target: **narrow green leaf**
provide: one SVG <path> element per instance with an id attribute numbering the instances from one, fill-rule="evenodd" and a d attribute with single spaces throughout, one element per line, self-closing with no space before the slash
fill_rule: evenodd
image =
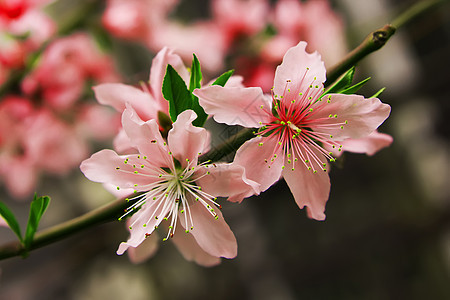
<path id="1" fill-rule="evenodd" d="M 191 93 L 194 89 L 202 87 L 201 86 L 201 82 L 202 78 L 201 67 L 199 62 L 198 59 L 194 53 L 193 57 L 191 69 L 190 79 L 189 90 Z"/>
<path id="2" fill-rule="evenodd" d="M 384 87 L 382 88 L 376 93 L 372 96 L 369 98 L 376 98 L 383 92 L 385 92 L 383 91 L 387 88 Z"/>
<path id="3" fill-rule="evenodd" d="M 28 222 L 24 239 L 24 244 L 25 248 L 28 248 L 32 242 L 42 216 L 46 210 L 49 204 L 50 200 L 49 196 L 43 196 L 39 197 L 35 194 L 34 198 L 30 205 L 30 209 Z"/>
<path id="4" fill-rule="evenodd" d="M 170 64 L 167 67 L 163 82 L 162 91 L 164 97 L 169 103 L 169 114 L 173 122 L 175 122 L 178 115 L 185 110 L 192 108 L 192 101 L 191 92 L 187 88 L 185 83 L 183 80 Z"/>
<path id="5" fill-rule="evenodd" d="M 343 94 L 353 94 L 355 93 L 364 85 L 372 78 L 369 77 L 364 80 L 340 92 Z"/>
<path id="6" fill-rule="evenodd" d="M 192 109 L 196 112 L 197 116 L 197 117 L 193 122 L 192 124 L 195 126 L 199 127 L 203 127 L 203 126 L 206 121 L 208 116 L 204 110 L 200 105 L 199 102 L 198 97 L 192 94 Z"/>
<path id="7" fill-rule="evenodd" d="M 232 75 L 233 75 L 234 71 L 235 70 L 230 70 L 222 74 L 216 79 L 212 85 L 218 85 L 223 87 L 227 82 Z"/>
<path id="8" fill-rule="evenodd" d="M 22 242 L 22 237 L 20 227 L 14 215 L 4 203 L 0 202 L 0 214 L 5 220 L 8 225 L 11 229 L 18 237 L 21 242 Z"/>
<path id="9" fill-rule="evenodd" d="M 355 71 L 355 67 L 353 67 L 348 71 L 329 88 L 327 89 L 321 97 L 324 95 L 332 93 L 338 93 L 344 90 L 350 86 L 353 80 L 354 75 Z"/>

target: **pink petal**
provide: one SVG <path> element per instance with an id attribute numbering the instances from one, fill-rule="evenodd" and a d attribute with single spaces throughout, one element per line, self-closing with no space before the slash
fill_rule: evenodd
<path id="1" fill-rule="evenodd" d="M 263 94 L 261 88 L 255 87 L 248 88 L 230 87 L 223 87 L 215 85 L 199 89 L 195 89 L 193 93 L 199 98 L 199 103 L 204 109 L 206 113 L 213 115 L 214 120 L 220 123 L 225 123 L 229 125 L 240 125 L 246 127 L 260 127 L 262 122 L 270 122 L 272 117 L 271 112 L 271 100 Z"/>
<path id="2" fill-rule="evenodd" d="M 373 155 L 380 150 L 386 147 L 390 146 L 393 141 L 392 136 L 382 133 L 377 132 L 379 131 L 374 131 L 369 135 L 363 138 L 357 139 L 347 139 L 341 142 L 343 146 L 343 150 L 356 153 L 365 153 L 370 156 Z"/>
<path id="3" fill-rule="evenodd" d="M 154 233 L 155 227 L 158 227 L 163 220 L 163 216 L 167 216 L 169 209 L 163 205 L 157 206 L 159 204 L 150 200 L 142 206 L 142 207 L 139 211 L 134 214 L 131 218 L 127 220 L 127 225 L 129 229 L 130 233 L 130 237 L 127 241 L 120 244 L 116 254 L 121 255 L 131 247 L 137 247 L 147 239 L 150 235 Z M 157 218 L 154 216 L 160 216 Z"/>
<path id="4" fill-rule="evenodd" d="M 167 66 L 169 64 L 175 69 L 180 76 L 185 82 L 189 83 L 190 75 L 189 71 L 186 68 L 180 56 L 173 53 L 173 49 L 167 48 L 169 47 L 165 47 L 159 51 L 157 55 L 154 57 L 150 71 L 150 76 L 149 81 L 152 94 L 157 102 L 158 102 L 160 107 L 163 112 L 168 113 L 169 109 L 169 105 L 167 100 L 165 100 L 162 94 L 162 86 L 164 77 L 166 72 Z"/>
<path id="5" fill-rule="evenodd" d="M 207 267 L 218 265 L 221 261 L 219 257 L 213 256 L 204 251 L 197 243 L 195 239 L 191 233 L 187 233 L 177 230 L 172 239 L 172 240 L 184 258 L 189 261 L 194 261 L 198 264 L 202 266 Z M 180 222 L 178 226 L 180 226 Z"/>
<path id="6" fill-rule="evenodd" d="M 297 204 L 301 209 L 305 206 L 307 206 L 307 212 L 309 217 L 318 220 L 325 220 L 325 205 L 329 197 L 330 187 L 330 180 L 327 172 L 320 170 L 315 173 L 311 170 L 308 170 L 304 165 L 299 165 L 294 170 L 288 169 L 283 170 L 283 176 L 291 191 Z"/>
<path id="7" fill-rule="evenodd" d="M 119 113 L 123 112 L 126 107 L 125 103 L 129 103 L 137 111 L 140 116 L 146 120 L 157 118 L 157 111 L 161 109 L 160 106 L 150 94 L 132 86 L 119 83 L 105 83 L 95 86 L 93 89 L 98 102 L 105 105 L 109 105 L 116 109 Z"/>
<path id="8" fill-rule="evenodd" d="M 218 164 L 212 164 L 204 167 L 201 173 L 209 172 L 210 174 L 201 178 L 196 181 L 198 185 L 200 185 L 205 192 L 215 196 L 228 197 L 228 200 L 234 202 L 241 202 L 244 198 L 259 194 L 260 189 L 260 185 L 256 182 L 247 178 L 245 174 L 245 168 L 234 163 L 220 163 Z"/>
<path id="9" fill-rule="evenodd" d="M 270 160 L 274 153 L 280 156 L 280 151 L 274 152 L 277 145 L 276 139 L 268 138 L 264 138 L 259 136 L 244 143 L 238 150 L 233 163 L 245 167 L 245 173 L 247 178 L 260 184 L 260 190 L 264 191 L 280 179 L 283 162 L 282 158 L 276 159 L 272 162 Z M 262 142 L 262 146 L 258 146 Z"/>
<path id="10" fill-rule="evenodd" d="M 114 148 L 118 153 L 125 154 L 135 153 L 137 151 L 133 147 L 129 138 L 126 134 L 122 127 L 116 136 L 113 141 L 113 144 Z"/>
<path id="11" fill-rule="evenodd" d="M 316 103 L 315 107 L 318 111 L 313 115 L 316 120 L 320 119 L 324 120 L 319 122 L 310 124 L 310 127 L 315 131 L 323 131 L 320 126 L 330 124 L 340 124 L 344 127 L 336 126 L 329 126 L 326 132 L 333 136 L 332 139 L 339 141 L 349 138 L 357 139 L 365 137 L 374 131 L 390 115 L 390 106 L 382 103 L 379 99 L 375 98 L 366 99 L 362 96 L 356 95 L 333 94 L 323 97 L 320 101 Z M 330 103 L 324 102 L 329 100 Z"/>
<path id="12" fill-rule="evenodd" d="M 136 264 L 141 263 L 145 261 L 154 255 L 158 249 L 159 243 L 159 237 L 158 235 L 155 231 L 154 233 L 146 238 L 145 239 L 140 245 L 134 248 L 134 247 L 129 248 L 128 253 L 131 262 Z"/>
<path id="13" fill-rule="evenodd" d="M 140 186 L 146 185 L 158 180 L 157 178 L 151 178 L 139 170 L 139 173 L 134 173 L 142 164 L 142 156 L 139 160 L 136 155 L 127 155 L 119 156 L 116 152 L 106 149 L 93 154 L 90 158 L 83 161 L 80 166 L 81 170 L 87 178 L 94 182 L 107 183 L 111 184 L 122 189 L 132 188 L 134 190 L 140 190 Z M 128 163 L 124 163 L 126 159 Z M 147 168 L 145 170 L 150 173 Z M 155 177 L 159 174 L 157 172 Z M 132 166 L 138 166 L 136 168 Z M 116 169 L 118 167 L 121 169 Z"/>
<path id="14" fill-rule="evenodd" d="M 195 166 L 198 157 L 203 151 L 209 147 L 209 143 L 208 132 L 203 128 L 193 126 L 192 123 L 197 117 L 196 113 L 191 110 L 187 110 L 179 114 L 175 123 L 173 123 L 173 127 L 169 132 L 168 137 L 168 141 L 174 157 L 180 161 L 183 167 L 186 167 L 187 163 L 186 159 L 189 159 Z"/>
<path id="15" fill-rule="evenodd" d="M 150 157 L 154 165 L 160 167 L 166 167 L 172 165 L 172 158 L 170 158 L 166 144 L 163 139 L 159 130 L 159 126 L 154 119 L 144 122 L 138 116 L 133 108 L 127 105 L 127 107 L 122 115 L 122 125 L 126 134 L 129 138 L 132 146 L 138 149 L 140 154 Z"/>
<path id="16" fill-rule="evenodd" d="M 286 88 L 287 81 L 290 81 L 289 88 L 297 94 L 299 93 L 295 91 L 301 91 L 303 92 L 308 89 L 310 85 L 321 87 L 323 82 L 326 80 L 326 72 L 324 64 L 321 59 L 321 55 L 316 52 L 311 54 L 307 53 L 305 49 L 307 45 L 306 42 L 301 41 L 299 44 L 289 49 L 284 56 L 282 64 L 277 67 L 275 74 L 273 93 L 274 93 L 275 97 L 279 98 L 283 95 Z"/>
<path id="17" fill-rule="evenodd" d="M 201 203 L 195 202 L 189 207 L 193 220 L 193 229 L 189 231 L 193 236 L 200 247 L 207 253 L 212 256 L 218 257 L 233 258 L 237 255 L 237 243 L 234 235 L 227 223 L 226 223 L 220 210 L 216 209 L 215 211 L 218 217 L 217 221 L 210 213 L 208 209 L 204 207 Z M 184 226 L 183 222 L 180 223 Z"/>

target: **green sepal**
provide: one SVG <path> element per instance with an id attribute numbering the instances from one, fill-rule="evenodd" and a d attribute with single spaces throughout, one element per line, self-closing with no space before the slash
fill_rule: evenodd
<path id="1" fill-rule="evenodd" d="M 369 98 L 376 98 L 383 92 L 385 92 L 383 91 L 387 88 L 384 87 L 382 88 L 372 96 Z"/>
<path id="2" fill-rule="evenodd" d="M 169 103 L 169 113 L 172 123 L 176 121 L 178 115 L 185 110 L 192 109 L 192 101 L 191 92 L 187 88 L 185 83 L 173 67 L 169 64 L 166 69 L 166 73 L 163 80 L 162 91 L 164 97 Z"/>
<path id="3" fill-rule="evenodd" d="M 207 119 L 207 115 L 199 104 L 198 98 L 189 91 L 185 83 L 173 67 L 169 64 L 167 67 L 163 82 L 162 90 L 164 98 L 169 102 L 169 114 L 172 121 L 175 122 L 179 114 L 186 110 L 191 109 L 197 114 L 197 118 L 193 121 L 193 125 L 201 128 Z M 200 69 L 200 65 L 198 63 L 198 69 Z M 198 78 L 192 81 L 195 82 Z"/>
<path id="4" fill-rule="evenodd" d="M 201 87 L 201 83 L 202 77 L 201 67 L 199 62 L 198 59 L 194 53 L 192 62 L 190 78 L 189 90 L 191 93 L 194 89 L 199 88 Z"/>
<path id="5" fill-rule="evenodd" d="M 355 93 L 372 78 L 370 77 L 369 77 L 352 86 L 347 88 L 339 93 L 343 94 L 353 94 Z"/>
<path id="6" fill-rule="evenodd" d="M 11 211 L 4 203 L 0 202 L 0 214 L 4 219 L 12 231 L 16 234 L 20 241 L 21 243 L 22 241 L 22 237 L 19 222 L 18 224 L 17 220 L 14 215 Z"/>
<path id="7" fill-rule="evenodd" d="M 192 102 L 191 108 L 197 114 L 197 118 L 193 121 L 192 125 L 202 128 L 208 117 L 208 116 L 204 110 L 199 103 L 198 97 L 193 94 L 192 95 L 192 91 L 197 88 L 201 88 L 201 84 L 202 76 L 200 63 L 197 58 L 195 54 L 193 54 L 193 57 L 191 69 L 190 83 L 189 90 L 191 94 Z"/>
<path id="8" fill-rule="evenodd" d="M 234 71 L 235 70 L 230 70 L 222 74 L 214 81 L 212 85 L 218 85 L 223 87 L 227 82 L 232 75 L 233 75 Z"/>
<path id="9" fill-rule="evenodd" d="M 39 197 L 35 194 L 33 200 L 30 205 L 30 209 L 28 222 L 25 235 L 23 242 L 25 249 L 29 248 L 32 242 L 42 216 L 45 212 L 49 204 L 50 200 L 49 196 L 43 196 Z"/>
<path id="10" fill-rule="evenodd" d="M 352 83 L 355 71 L 355 67 L 353 67 L 349 70 L 335 82 L 332 86 L 325 91 L 321 97 L 322 97 L 327 94 L 334 93 L 339 93 L 344 90 L 350 87 L 351 83 Z"/>

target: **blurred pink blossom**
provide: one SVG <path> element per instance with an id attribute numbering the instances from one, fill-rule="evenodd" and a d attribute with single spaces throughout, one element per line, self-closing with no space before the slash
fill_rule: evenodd
<path id="1" fill-rule="evenodd" d="M 127 210 L 125 215 L 140 207 L 128 222 L 131 237 L 120 245 L 117 253 L 122 254 L 130 247 L 136 248 L 142 244 L 164 220 L 168 221 L 168 230 L 166 238 L 172 237 L 186 258 L 195 260 L 199 263 L 211 264 L 211 257 L 235 258 L 237 251 L 237 244 L 234 236 L 224 219 L 219 209 L 220 205 L 216 202 L 217 196 L 227 196 L 232 201 L 239 201 L 255 193 L 258 185 L 253 181 L 246 179 L 243 167 L 232 164 L 198 164 L 198 156 L 209 147 L 208 133 L 204 128 L 194 127 L 191 122 L 197 117 L 193 111 L 188 110 L 181 113 L 168 134 L 167 142 L 162 138 L 156 120 L 142 121 L 131 106 L 127 105 L 122 117 L 122 124 L 125 132 L 134 147 L 138 150 L 139 154 L 124 155 L 120 156 L 111 150 L 102 150 L 83 162 L 80 167 L 83 173 L 91 180 L 116 185 L 118 189 L 132 189 L 143 194 L 133 197 L 138 201 Z M 154 253 L 155 247 L 154 242 L 140 252 L 132 254 L 135 260 L 148 256 L 148 252 Z M 202 252 L 194 253 L 199 248 Z M 220 262 L 214 259 L 214 264 Z"/>
<path id="2" fill-rule="evenodd" d="M 2 0 L 0 3 L 0 65 L 3 68 L 20 68 L 24 66 L 27 55 L 36 50 L 56 32 L 56 26 L 52 20 L 42 12 L 38 6 L 33 2 L 20 0 L 14 1 Z M 16 17 L 2 20 L 2 17 L 11 13 Z"/>
<path id="3" fill-rule="evenodd" d="M 322 97 L 326 70 L 320 56 L 317 52 L 311 54 L 306 52 L 306 42 L 300 42 L 297 46 L 290 48 L 286 53 L 281 64 L 276 69 L 272 96 L 264 95 L 261 89 L 256 87 L 244 88 L 232 88 L 213 86 L 194 90 L 194 94 L 199 97 L 199 102 L 208 114 L 212 114 L 215 120 L 226 124 L 260 128 L 257 137 L 244 143 L 237 152 L 234 162 L 245 167 L 248 178 L 260 183 L 263 192 L 283 176 L 294 196 L 296 202 L 300 208 L 306 206 L 309 217 L 319 220 L 325 220 L 325 204 L 328 200 L 330 188 L 328 159 L 333 162 L 342 150 L 373 153 L 373 135 L 378 126 L 389 116 L 390 106 L 375 98 L 366 99 L 362 96 L 355 95 L 333 94 Z M 349 139 L 358 140 L 358 145 L 354 141 L 349 148 L 345 148 L 345 142 Z M 376 142 L 375 151 L 388 144 Z"/>
<path id="4" fill-rule="evenodd" d="M 83 89 L 87 80 L 92 79 L 96 82 L 109 82 L 118 81 L 119 77 L 116 73 L 111 58 L 99 50 L 89 36 L 83 33 L 77 33 L 54 41 L 46 48 L 36 69 L 27 76 L 22 83 L 22 89 L 28 95 L 40 94 L 46 104 L 57 110 L 65 110 L 71 107 L 82 95 Z"/>
<path id="5" fill-rule="evenodd" d="M 233 42 L 243 36 L 247 37 L 255 34 L 263 30 L 267 24 L 270 6 L 267 0 L 211 0 L 213 18 L 224 34 L 227 47 L 231 47 Z"/>
<path id="6" fill-rule="evenodd" d="M 276 4 L 272 17 L 277 34 L 266 44 L 262 50 L 262 58 L 279 63 L 287 50 L 295 45 L 301 40 L 308 42 L 308 52 L 317 51 L 321 54 L 326 66 L 330 66 L 338 62 L 347 52 L 347 48 L 345 38 L 344 25 L 342 20 L 336 12 L 332 10 L 331 6 L 328 0 L 312 0 L 303 2 L 294 0 L 280 0 Z"/>
<path id="7" fill-rule="evenodd" d="M 65 174 L 82 160 L 87 154 L 85 142 L 75 135 L 72 128 L 57 119 L 47 110 L 34 108 L 28 99 L 15 96 L 6 96 L 0 104 L 0 175 L 9 191 L 15 197 L 22 198 L 31 194 L 35 188 L 39 174 L 43 171 L 53 174 Z"/>

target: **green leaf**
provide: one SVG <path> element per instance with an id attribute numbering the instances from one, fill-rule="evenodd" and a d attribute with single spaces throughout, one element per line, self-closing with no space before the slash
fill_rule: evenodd
<path id="1" fill-rule="evenodd" d="M 336 82 L 329 88 L 324 93 L 321 97 L 322 97 L 327 94 L 334 93 L 338 93 L 344 90 L 350 86 L 353 80 L 354 75 L 355 71 L 355 67 L 353 67 L 348 71 Z"/>
<path id="2" fill-rule="evenodd" d="M 192 109 L 196 112 L 197 116 L 197 118 L 191 123 L 195 126 L 199 127 L 203 127 L 203 126 L 206 121 L 208 116 L 204 110 L 200 105 L 199 102 L 198 97 L 192 94 Z"/>
<path id="3" fill-rule="evenodd" d="M 353 94 L 355 93 L 364 85 L 372 78 L 369 77 L 364 80 L 340 92 L 340 93 L 345 94 Z"/>
<path id="4" fill-rule="evenodd" d="M 233 75 L 234 71 L 235 70 L 229 70 L 221 75 L 216 79 L 212 85 L 218 85 L 223 87 L 227 82 L 232 75 Z"/>
<path id="5" fill-rule="evenodd" d="M 387 88 L 384 87 L 382 88 L 376 93 L 372 96 L 369 98 L 376 98 L 383 92 L 385 92 L 383 91 Z"/>
<path id="6" fill-rule="evenodd" d="M 190 81 L 189 90 L 191 93 L 194 89 L 202 87 L 201 86 L 201 82 L 202 78 L 201 67 L 199 62 L 195 54 L 194 53 L 193 57 L 191 69 Z"/>
<path id="7" fill-rule="evenodd" d="M 162 92 L 164 97 L 169 103 L 169 114 L 173 122 L 175 122 L 179 114 L 185 110 L 192 109 L 192 101 L 191 92 L 187 88 L 185 83 L 183 80 L 171 65 L 169 64 L 166 69 L 166 73 L 163 80 Z"/>
<path id="8" fill-rule="evenodd" d="M 14 215 L 4 203 L 0 202 L 0 215 L 4 218 L 6 222 L 14 233 L 18 236 L 19 239 L 22 243 L 22 237 L 20 227 Z"/>
<path id="9" fill-rule="evenodd" d="M 43 196 L 39 197 L 35 194 L 33 200 L 30 205 L 30 210 L 28 222 L 24 239 L 23 243 L 26 249 L 30 247 L 42 216 L 46 210 L 49 204 L 50 200 L 49 196 Z"/>

